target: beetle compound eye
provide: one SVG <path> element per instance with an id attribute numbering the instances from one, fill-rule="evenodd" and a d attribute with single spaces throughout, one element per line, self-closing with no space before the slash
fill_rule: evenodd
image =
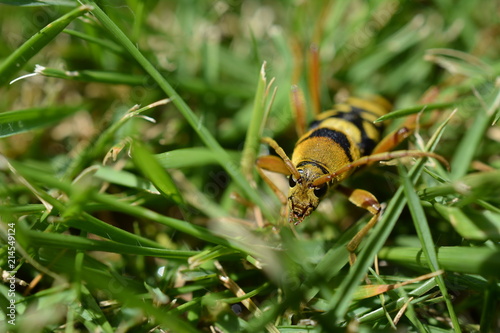
<path id="1" fill-rule="evenodd" d="M 296 181 L 292 178 L 294 177 L 290 175 L 289 178 L 289 185 L 291 188 L 295 186 L 296 185 Z"/>
<path id="2" fill-rule="evenodd" d="M 327 187 L 326 185 L 322 185 L 321 187 L 315 188 L 313 192 L 315 196 L 319 198 L 323 197 L 326 193 L 327 191 Z"/>

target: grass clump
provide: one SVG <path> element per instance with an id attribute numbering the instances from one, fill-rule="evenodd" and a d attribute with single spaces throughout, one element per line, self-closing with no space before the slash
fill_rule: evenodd
<path id="1" fill-rule="evenodd" d="M 496 4 L 473 1 L 422 3 L 383 1 L 371 4 L 360 1 L 303 3 L 298 2 L 120 1 L 103 4 L 85 0 L 80 3 L 69 1 L 2 1 L 0 62 L 0 218 L 2 284 L 0 288 L 2 331 L 21 332 L 223 332 L 381 330 L 490 332 L 498 328 L 500 209 L 498 124 L 500 99 Z M 408 143 L 413 149 L 434 150 L 451 162 L 451 171 L 426 161 L 394 166 L 373 167 L 351 178 L 346 185 L 371 191 L 386 206 L 380 220 L 362 243 L 354 266 L 349 266 L 346 245 L 369 218 L 338 194 L 330 194 L 315 213 L 296 228 L 282 221 L 278 200 L 257 175 L 254 165 L 256 156 L 268 148 L 258 144 L 261 136 L 273 136 L 290 155 L 296 140 L 289 102 L 290 85 L 307 86 L 307 61 L 310 44 L 319 46 L 321 101 L 323 109 L 347 95 L 381 94 L 393 102 L 396 110 L 383 119 L 391 130 L 411 116 L 422 125 Z M 280 186 L 281 176 L 272 179 Z"/>

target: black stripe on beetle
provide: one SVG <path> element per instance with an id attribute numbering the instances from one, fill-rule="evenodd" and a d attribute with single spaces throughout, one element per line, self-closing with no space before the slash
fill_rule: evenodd
<path id="1" fill-rule="evenodd" d="M 322 137 L 330 139 L 339 145 L 343 149 L 345 153 L 348 158 L 348 160 L 352 162 L 353 160 L 351 153 L 351 144 L 347 137 L 344 133 L 334 130 L 327 128 L 318 128 L 311 133 L 307 138 L 305 138 L 297 143 L 297 147 L 301 143 L 309 139 L 316 137 Z"/>
<path id="2" fill-rule="evenodd" d="M 312 165 L 320 169 L 323 173 L 324 174 L 328 174 L 329 172 L 323 164 L 317 161 L 313 160 L 304 160 L 297 164 L 296 168 L 298 169 L 307 165 Z"/>
<path id="3" fill-rule="evenodd" d="M 351 106 L 351 110 L 346 112 L 340 111 L 324 119 L 311 122 L 310 129 L 318 128 L 325 120 L 334 118 L 346 120 L 356 126 L 360 132 L 361 136 L 361 140 L 357 144 L 363 156 L 364 155 L 369 155 L 372 151 L 376 145 L 376 141 L 372 138 L 368 136 L 364 126 L 370 126 L 380 133 L 382 132 L 383 128 L 383 124 L 377 125 L 363 118 L 363 113 L 373 114 L 372 112 L 359 108 Z"/>

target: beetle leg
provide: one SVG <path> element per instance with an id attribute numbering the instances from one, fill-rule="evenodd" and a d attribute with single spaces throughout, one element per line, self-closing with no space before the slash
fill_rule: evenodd
<path id="1" fill-rule="evenodd" d="M 298 171 L 293 164 L 290 159 L 276 141 L 269 137 L 265 137 L 261 140 L 274 149 L 279 156 L 268 155 L 259 157 L 256 162 L 258 172 L 262 178 L 269 186 L 276 195 L 282 204 L 282 216 L 286 216 L 286 209 L 288 202 L 287 198 L 262 170 L 266 170 L 287 175 L 292 175 L 297 180 L 301 177 Z"/>
<path id="2" fill-rule="evenodd" d="M 418 125 L 419 119 L 419 115 L 412 115 L 408 117 L 400 128 L 388 134 L 388 135 L 381 139 L 372 152 L 372 154 L 376 154 L 391 151 L 398 145 L 407 138 L 420 127 L 428 127 L 434 123 L 432 121 L 422 125 Z M 437 88 L 433 87 L 433 88 L 426 92 L 424 96 L 420 102 L 424 104 L 430 103 L 436 98 L 439 91 Z"/>
<path id="3" fill-rule="evenodd" d="M 276 156 L 269 155 L 257 158 L 257 170 L 260 176 L 267 184 L 276 195 L 282 204 L 282 205 L 286 206 L 287 202 L 287 198 L 282 192 L 266 174 L 265 174 L 263 170 L 267 170 L 288 175 L 290 174 L 284 163 L 280 158 Z"/>
<path id="4" fill-rule="evenodd" d="M 378 143 L 374 149 L 371 154 L 373 155 L 391 151 L 403 141 L 413 133 L 413 129 L 407 126 L 404 126 L 392 132 L 386 136 Z"/>
<path id="5" fill-rule="evenodd" d="M 366 210 L 373 215 L 369 221 L 351 240 L 346 246 L 349 253 L 349 261 L 352 266 L 355 261 L 356 257 L 355 252 L 360 243 L 369 231 L 377 222 L 381 212 L 381 207 L 378 201 L 374 195 L 367 191 L 360 189 L 350 189 L 346 187 L 339 185 L 337 188 L 337 190 L 347 197 L 349 201 L 357 206 Z"/>
<path id="6" fill-rule="evenodd" d="M 289 169 L 281 158 L 277 156 L 271 155 L 264 155 L 266 156 L 261 156 L 257 158 L 256 163 L 257 167 L 261 169 L 267 170 L 273 172 L 279 173 L 287 176 L 291 174 Z"/>
<path id="7" fill-rule="evenodd" d="M 291 91 L 291 103 L 294 119 L 295 117 L 296 131 L 300 138 L 306 131 L 306 119 L 305 100 L 304 95 L 302 91 L 298 86 L 294 85 Z"/>
<path id="8" fill-rule="evenodd" d="M 316 44 L 312 44 L 310 48 L 309 59 L 309 68 L 308 85 L 313 113 L 316 117 L 321 112 L 320 93 L 320 88 L 319 84 L 320 78 L 320 69 L 319 50 Z M 306 104 L 303 92 L 297 87 L 298 75 L 294 82 L 291 93 L 291 101 L 294 118 L 295 118 L 296 130 L 299 138 L 306 132 Z"/>

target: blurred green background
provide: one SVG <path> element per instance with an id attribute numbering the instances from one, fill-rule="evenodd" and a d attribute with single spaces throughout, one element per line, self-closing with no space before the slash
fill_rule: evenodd
<path id="1" fill-rule="evenodd" d="M 10 271 L 8 229 L 15 225 L 16 316 L 17 326 L 0 326 L 0 331 L 27 332 L 207 332 L 268 331 L 279 332 L 384 331 L 396 326 L 401 331 L 494 331 L 498 326 L 500 212 L 499 189 L 500 144 L 498 75 L 500 70 L 500 4 L 495 1 L 466 0 L 406 1 L 131 1 L 47 1 L 0 1 L 0 201 L 2 270 Z M 422 112 L 421 127 L 406 146 L 421 150 L 429 140 L 452 165 L 451 173 L 439 166 L 418 164 L 409 172 L 392 167 L 373 168 L 348 181 L 348 185 L 369 190 L 388 206 L 379 228 L 367 239 L 355 267 L 348 266 L 345 245 L 368 216 L 341 196 L 332 193 L 308 220 L 292 229 L 280 217 L 281 205 L 253 168 L 256 155 L 270 152 L 258 142 L 262 135 L 274 137 L 290 156 L 297 138 L 290 103 L 291 85 L 299 85 L 311 110 L 308 83 L 311 44 L 319 48 L 321 105 L 324 110 L 351 95 L 381 94 L 394 104 L 395 115 Z M 363 280 L 389 286 L 443 267 L 445 274 L 379 295 L 368 287 L 357 288 Z M 0 288 L 2 310 L 5 315 L 10 298 L 8 282 Z M 379 252 L 380 272 L 369 268 Z M 386 122 L 388 129 L 396 128 L 405 118 Z M 286 177 L 279 175 L 272 180 L 286 188 Z M 407 304 L 402 320 L 395 320 L 396 312 Z"/>

